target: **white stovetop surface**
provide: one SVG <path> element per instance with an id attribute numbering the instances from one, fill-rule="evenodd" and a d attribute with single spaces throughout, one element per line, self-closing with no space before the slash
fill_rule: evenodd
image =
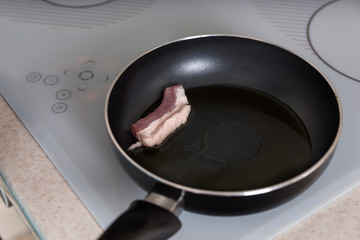
<path id="1" fill-rule="evenodd" d="M 130 180 L 121 168 L 112 152 L 103 123 L 103 104 L 106 91 L 113 77 L 133 59 L 146 50 L 162 43 L 186 36 L 213 33 L 225 33 L 245 35 L 265 39 L 293 50 L 306 57 L 328 76 L 338 92 L 344 108 L 344 124 L 342 137 L 335 155 L 328 169 L 314 185 L 298 198 L 278 208 L 254 215 L 225 218 L 204 216 L 185 212 L 180 216 L 184 226 L 174 239 L 193 238 L 238 238 L 249 239 L 275 236 L 360 183 L 359 144 L 360 131 L 357 125 L 360 119 L 356 104 L 359 100 L 360 83 L 356 81 L 358 72 L 339 65 L 331 56 L 323 55 L 323 49 L 316 46 L 320 38 L 316 30 L 324 17 L 316 17 L 326 13 L 326 8 L 332 10 L 337 2 L 330 4 L 316 15 L 310 28 L 310 38 L 318 53 L 327 63 L 314 54 L 306 37 L 306 27 L 310 17 L 325 1 L 276 6 L 276 1 L 228 1 L 219 5 L 215 1 L 210 4 L 193 1 L 179 3 L 164 1 L 138 1 L 136 6 L 129 4 L 120 17 L 112 9 L 125 7 L 112 3 L 98 7 L 98 12 L 89 14 L 89 9 L 76 10 L 48 5 L 43 1 L 33 1 L 30 5 L 23 0 L 13 1 L 0 1 L 0 14 L 3 50 L 0 59 L 1 93 L 24 123 L 66 180 L 103 229 L 135 199 L 143 198 L 145 193 Z M 91 74 L 95 76 L 85 84 L 78 78 L 82 74 Z M 41 16 L 41 9 L 52 12 L 51 16 L 60 16 L 56 21 L 48 16 Z M 70 98 L 58 96 L 63 92 L 70 92 Z M 348 3 L 357 5 L 356 1 L 342 1 Z M 327 64 L 341 70 L 336 71 Z M 325 33 L 331 34 L 331 29 Z M 76 18 L 70 19 L 75 14 Z"/>

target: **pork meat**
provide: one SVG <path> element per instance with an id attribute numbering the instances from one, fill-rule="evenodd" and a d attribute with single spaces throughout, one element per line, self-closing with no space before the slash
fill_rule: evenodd
<path id="1" fill-rule="evenodd" d="M 145 117 L 140 119 L 136 123 L 131 126 L 131 131 L 134 136 L 139 140 L 128 148 L 131 150 L 140 146 L 150 147 L 155 146 L 160 144 L 174 131 L 186 122 L 190 113 L 191 109 L 186 96 L 185 91 L 182 85 L 175 85 L 177 86 L 172 86 L 165 89 L 162 101 L 160 105 L 152 112 Z"/>

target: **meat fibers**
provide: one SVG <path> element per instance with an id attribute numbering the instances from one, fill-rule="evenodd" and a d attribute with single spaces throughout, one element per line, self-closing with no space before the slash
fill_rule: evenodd
<path id="1" fill-rule="evenodd" d="M 165 89 L 162 101 L 160 105 L 152 112 L 145 117 L 140 119 L 135 123 L 131 127 L 131 131 L 134 136 L 138 141 L 130 146 L 129 149 L 130 150 L 140 146 L 151 147 L 161 144 L 170 134 L 182 125 L 186 123 L 191 110 L 191 106 L 189 104 L 186 96 L 185 91 L 182 85 L 175 85 Z"/>

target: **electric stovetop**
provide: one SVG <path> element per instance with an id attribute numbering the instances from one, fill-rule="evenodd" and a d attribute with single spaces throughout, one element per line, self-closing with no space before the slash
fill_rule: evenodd
<path id="1" fill-rule="evenodd" d="M 331 81 L 338 93 L 343 106 L 344 122 L 340 143 L 329 167 L 313 186 L 292 201 L 271 210 L 247 216 L 225 217 L 207 216 L 184 212 L 179 216 L 184 226 L 172 239 L 261 239 L 274 237 L 354 187 L 360 184 L 360 126 L 360 112 L 357 107 L 360 100 L 360 27 L 360 2 L 356 0 L 331 1 L 323 0 L 286 1 L 276 0 L 211 1 L 121 0 L 106 1 L 102 0 L 0 0 L 0 30 L 1 34 L 0 69 L 1 93 L 5 98 L 91 213 L 102 228 L 106 228 L 134 199 L 142 199 L 146 194 L 125 173 L 116 158 L 106 131 L 104 120 L 104 105 L 106 92 L 116 75 L 129 63 L 148 49 L 175 39 L 194 35 L 211 34 L 237 34 L 263 39 L 284 47 L 304 56 L 319 68 Z"/>

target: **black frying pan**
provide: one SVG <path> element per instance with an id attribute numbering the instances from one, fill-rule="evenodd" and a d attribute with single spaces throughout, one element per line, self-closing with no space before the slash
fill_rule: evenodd
<path id="1" fill-rule="evenodd" d="M 105 116 L 109 133 L 121 163 L 130 176 L 150 194 L 143 200 L 135 201 L 128 210 L 114 222 L 100 239 L 166 239 L 180 229 L 180 223 L 176 215 L 183 209 L 206 214 L 225 215 L 247 214 L 272 208 L 292 198 L 307 188 L 326 168 L 338 143 L 342 120 L 341 109 L 338 97 L 328 80 L 312 65 L 302 58 L 279 47 L 258 40 L 236 36 L 213 35 L 187 38 L 165 44 L 146 53 L 132 63 L 117 77 L 109 91 L 106 102 Z M 192 108 L 188 122 L 166 139 L 160 146 L 153 148 L 138 148 L 132 151 L 126 149 L 136 141 L 130 132 L 130 125 L 159 105 L 164 88 L 176 84 L 183 84 Z"/>

